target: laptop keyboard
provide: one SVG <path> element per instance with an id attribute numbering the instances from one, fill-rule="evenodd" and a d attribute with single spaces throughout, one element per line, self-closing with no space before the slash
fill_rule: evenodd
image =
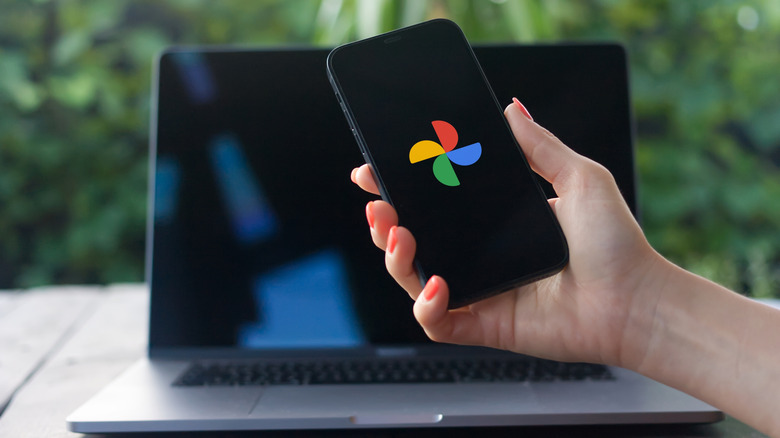
<path id="1" fill-rule="evenodd" d="M 615 380 L 607 366 L 584 363 L 565 363 L 526 357 L 522 358 L 434 360 L 428 359 L 382 360 L 374 359 L 321 362 L 304 362 L 282 363 L 276 362 L 194 363 L 172 384 L 176 386 L 289 385 L 410 383 L 524 382 L 535 382 L 593 380 Z"/>

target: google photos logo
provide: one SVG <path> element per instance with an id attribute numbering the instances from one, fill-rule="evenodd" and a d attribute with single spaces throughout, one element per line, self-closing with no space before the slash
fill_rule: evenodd
<path id="1" fill-rule="evenodd" d="M 409 159 L 412 164 L 436 157 L 433 162 L 433 173 L 437 180 L 446 186 L 459 186 L 460 182 L 451 163 L 463 166 L 468 166 L 473 164 L 480 158 L 482 150 L 481 144 L 477 142 L 460 148 L 454 149 L 458 141 L 458 133 L 452 125 L 444 121 L 436 120 L 431 123 L 440 143 L 429 140 L 422 140 L 413 145 L 409 153 Z"/>

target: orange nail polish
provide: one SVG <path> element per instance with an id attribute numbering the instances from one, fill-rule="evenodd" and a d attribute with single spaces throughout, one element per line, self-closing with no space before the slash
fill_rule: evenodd
<path id="1" fill-rule="evenodd" d="M 439 289 L 439 284 L 436 276 L 432 276 L 428 281 L 425 286 L 423 292 L 424 297 L 427 302 L 434 298 L 437 293 Z"/>
<path id="2" fill-rule="evenodd" d="M 392 226 L 389 231 L 387 241 L 387 251 L 391 254 L 392 254 L 395 248 L 397 241 L 397 236 L 396 234 L 397 230 L 397 226 Z"/>
<path id="3" fill-rule="evenodd" d="M 529 120 L 533 121 L 533 118 L 521 102 L 515 97 L 513 97 L 513 102 Z"/>
<path id="4" fill-rule="evenodd" d="M 366 204 L 366 213 L 367 221 L 370 227 L 373 228 L 374 226 L 374 217 L 372 209 L 373 207 L 373 201 L 370 202 Z"/>

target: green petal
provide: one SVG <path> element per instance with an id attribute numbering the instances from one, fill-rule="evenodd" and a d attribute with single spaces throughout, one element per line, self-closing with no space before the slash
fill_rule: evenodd
<path id="1" fill-rule="evenodd" d="M 433 165 L 433 172 L 438 181 L 448 186 L 458 186 L 460 183 L 457 177 L 450 161 L 446 154 L 442 154 L 435 159 Z"/>

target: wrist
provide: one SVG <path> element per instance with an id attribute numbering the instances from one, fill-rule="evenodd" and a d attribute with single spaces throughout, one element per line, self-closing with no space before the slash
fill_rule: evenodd
<path id="1" fill-rule="evenodd" d="M 658 265 L 661 272 L 656 274 L 655 280 L 645 292 L 644 309 L 635 311 L 636 317 L 634 330 L 642 332 L 633 334 L 636 350 L 624 366 L 645 375 L 676 387 L 684 387 L 688 393 L 695 389 L 696 382 L 690 378 L 709 374 L 717 367 L 727 366 L 730 361 L 728 356 L 739 349 L 740 339 L 735 327 L 725 323 L 736 305 L 734 300 L 744 299 L 735 293 L 664 260 L 664 264 Z"/>
<path id="2" fill-rule="evenodd" d="M 669 296 L 675 285 L 684 271 L 651 249 L 652 254 L 646 261 L 644 271 L 638 276 L 642 281 L 623 293 L 631 293 L 631 301 L 627 312 L 620 344 L 619 352 L 615 365 L 641 373 L 643 368 L 652 360 L 655 352 L 652 347 L 658 343 L 657 335 L 659 326 L 666 317 L 662 314 L 669 308 Z"/>
<path id="3" fill-rule="evenodd" d="M 664 260 L 653 274 L 654 281 L 647 283 L 638 293 L 625 330 L 623 359 L 618 365 L 632 370 L 699 398 L 764 431 L 780 432 L 780 422 L 776 420 L 776 407 L 780 402 L 780 342 L 775 338 L 780 328 L 780 314 L 775 310 L 742 296 L 712 282 L 682 269 Z"/>
<path id="4" fill-rule="evenodd" d="M 744 343 L 752 338 L 761 339 L 764 334 L 751 328 L 752 322 L 764 312 L 756 310 L 757 303 L 699 276 L 689 272 L 661 258 L 651 274 L 651 280 L 639 291 L 626 326 L 621 366 L 708 401 L 723 399 L 723 394 L 716 393 L 727 388 L 727 384 L 713 385 L 713 381 L 723 381 L 724 377 L 733 377 L 740 367 L 738 357 L 743 354 Z"/>

